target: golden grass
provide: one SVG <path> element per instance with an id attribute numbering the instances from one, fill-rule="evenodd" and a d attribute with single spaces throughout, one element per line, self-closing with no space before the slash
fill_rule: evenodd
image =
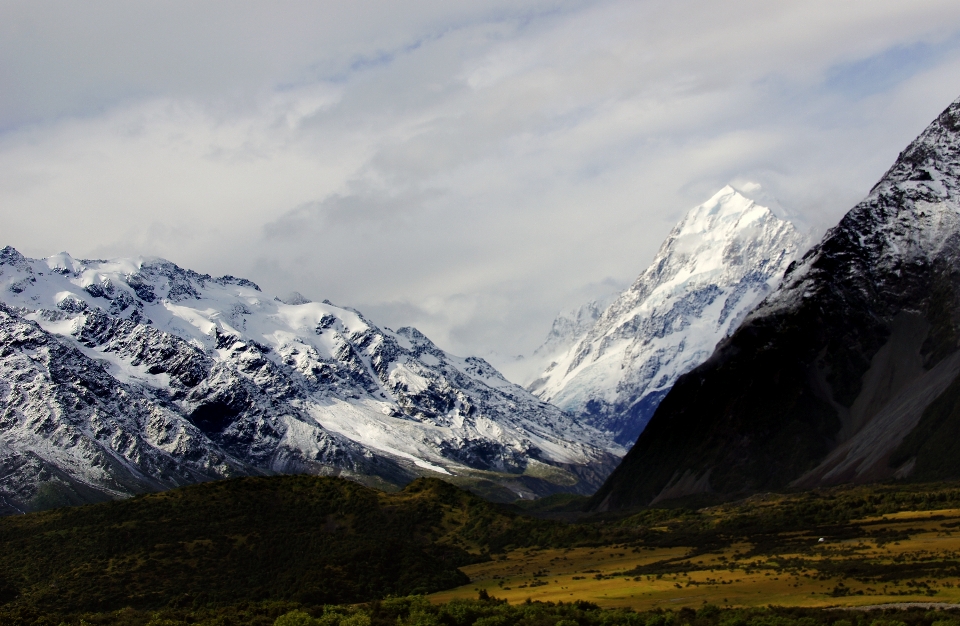
<path id="1" fill-rule="evenodd" d="M 587 600 L 603 607 L 629 607 L 639 610 L 711 604 L 742 607 L 774 605 L 812 607 L 869 605 L 902 602 L 960 602 L 960 576 L 924 576 L 922 580 L 874 581 L 863 582 L 816 567 L 851 560 L 881 565 L 896 563 L 923 563 L 935 570 L 937 562 L 960 559 L 960 511 L 905 512 L 867 520 L 872 536 L 819 542 L 816 536 L 783 535 L 785 545 L 793 548 L 746 557 L 753 546 L 741 542 L 710 553 L 696 554 L 693 548 L 682 547 L 649 549 L 618 546 L 587 548 L 512 551 L 501 559 L 462 568 L 472 583 L 430 596 L 433 601 L 442 602 L 461 597 L 475 598 L 480 589 L 510 602 Z M 638 566 L 646 566 L 670 559 L 683 563 L 681 568 L 636 576 L 623 574 Z M 898 533 L 899 540 L 889 540 L 889 533 Z M 838 588 L 847 595 L 835 595 Z"/>

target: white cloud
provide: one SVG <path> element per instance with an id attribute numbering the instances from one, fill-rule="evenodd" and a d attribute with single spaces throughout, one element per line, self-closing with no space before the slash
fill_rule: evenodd
<path id="1" fill-rule="evenodd" d="M 945 2 L 741 2 L 540 2 L 516 8 L 514 3 L 289 3 L 284 5 L 196 3 L 98 5 L 9 3 L 0 8 L 0 222 L 6 242 L 34 256 L 66 249 L 76 255 L 157 254 L 201 271 L 247 275 L 278 294 L 292 290 L 356 307 L 386 325 L 416 324 L 444 347 L 460 353 L 523 354 L 542 340 L 555 312 L 636 277 L 680 214 L 728 182 L 757 182 L 789 209 L 823 229 L 860 198 L 912 137 L 960 92 L 960 4 Z"/>

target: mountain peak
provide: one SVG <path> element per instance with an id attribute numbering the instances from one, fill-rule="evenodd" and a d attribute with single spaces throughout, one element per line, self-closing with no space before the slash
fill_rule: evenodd
<path id="1" fill-rule="evenodd" d="M 771 217 L 775 217 L 770 209 L 757 203 L 728 184 L 705 202 L 689 210 L 675 229 L 678 235 L 697 234 L 695 235 L 726 236 L 751 227 L 758 221 Z"/>
<path id="2" fill-rule="evenodd" d="M 591 424 L 614 433 L 620 443 L 627 445 L 634 441 L 661 400 L 680 375 L 706 360 L 716 343 L 736 328 L 749 310 L 778 284 L 785 269 L 801 249 L 802 239 L 792 225 L 727 185 L 705 202 L 692 208 L 669 234 L 650 266 L 604 310 L 590 330 L 551 364 L 527 389 Z"/>

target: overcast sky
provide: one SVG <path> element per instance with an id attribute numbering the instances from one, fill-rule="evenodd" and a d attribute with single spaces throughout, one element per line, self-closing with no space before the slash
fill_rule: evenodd
<path id="1" fill-rule="evenodd" d="M 273 295 L 294 291 L 358 309 L 382 326 L 416 325 L 445 350 L 493 357 L 529 353 L 542 341 L 556 312 L 626 285 L 642 271 L 681 214 L 727 184 L 757 183 L 819 234 L 866 194 L 903 148 L 960 93 L 960 3 L 955 0 L 783 1 L 579 1 L 179 2 L 0 2 L 0 241 L 36 258 L 65 250 L 79 258 L 158 255 L 200 272 L 248 276 Z"/>

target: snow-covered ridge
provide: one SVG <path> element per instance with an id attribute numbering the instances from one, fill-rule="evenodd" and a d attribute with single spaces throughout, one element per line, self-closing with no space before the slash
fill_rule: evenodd
<path id="1" fill-rule="evenodd" d="M 605 310 L 590 330 L 574 345 L 557 358 L 528 389 L 536 395 L 614 435 L 621 444 L 629 445 L 634 441 L 678 377 L 705 361 L 719 341 L 739 326 L 747 313 L 777 285 L 790 262 L 802 251 L 803 238 L 792 225 L 728 185 L 704 203 L 690 210 L 670 233 L 650 266 Z"/>
<path id="2" fill-rule="evenodd" d="M 833 270 L 881 287 L 892 276 L 898 276 L 913 267 L 928 267 L 935 262 L 946 260 L 955 264 L 960 246 L 960 100 L 956 100 L 899 155 L 895 163 L 872 189 L 865 199 L 847 213 L 784 277 L 784 285 L 751 315 L 761 317 L 795 307 L 803 298 L 808 298 L 842 276 L 827 276 L 815 266 L 846 247 L 846 260 Z"/>
<path id="3" fill-rule="evenodd" d="M 161 259 L 76 260 L 64 252 L 44 259 L 27 259 L 10 247 L 0 250 L 0 295 L 9 332 L 0 332 L 0 381 L 8 381 L 0 403 L 7 421 L 0 433 L 0 446 L 34 469 L 34 479 L 14 480 L 12 500 L 29 507 L 29 483 L 42 473 L 77 493 L 86 489 L 113 495 L 237 473 L 301 471 L 369 476 L 397 484 L 423 472 L 495 481 L 527 497 L 556 490 L 593 491 L 625 451 L 602 432 L 581 423 L 511 383 L 482 359 L 447 355 L 414 328 L 380 329 L 354 310 L 308 300 L 297 294 L 280 300 L 266 295 L 251 281 L 230 276 L 216 278 L 187 270 Z M 60 386 L 48 363 L 51 347 L 68 351 L 78 382 L 95 369 L 107 395 L 59 405 Z M 26 388 L 9 387 L 16 368 L 32 370 L 32 381 L 43 388 L 28 417 L 19 403 Z M 157 432 L 148 417 L 132 419 L 112 397 L 136 396 L 144 414 L 162 415 L 166 425 Z M 36 336 L 48 356 L 36 362 L 17 343 L 18 332 Z M 172 449 L 164 443 L 171 428 L 182 434 Z M 176 481 L 160 466 L 183 468 Z M 35 432 L 36 419 L 48 425 L 42 433 Z"/>

